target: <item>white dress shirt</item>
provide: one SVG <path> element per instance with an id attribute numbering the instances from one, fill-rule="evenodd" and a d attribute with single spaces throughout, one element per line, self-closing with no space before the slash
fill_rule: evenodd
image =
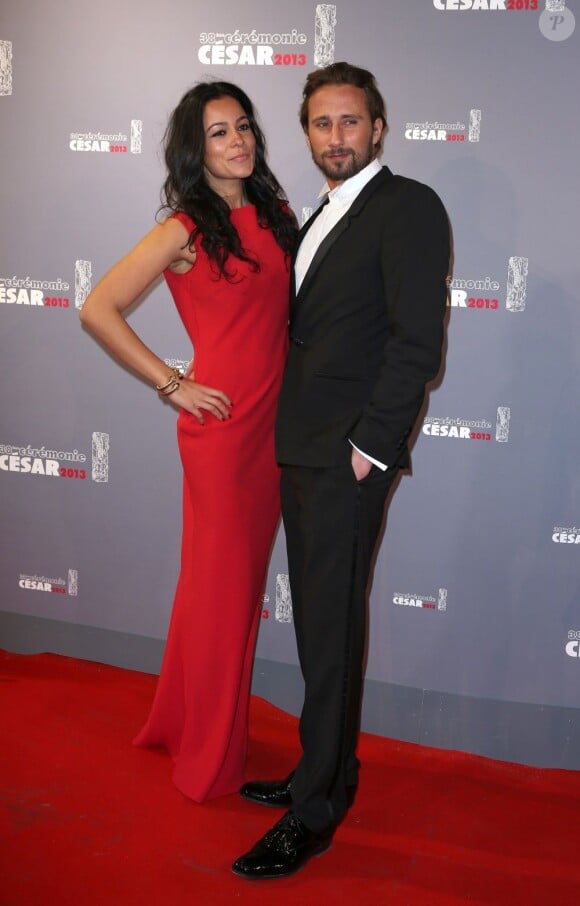
<path id="1" fill-rule="evenodd" d="M 306 234 L 300 246 L 295 263 L 295 272 L 296 292 L 297 294 L 318 248 L 322 242 L 338 222 L 346 213 L 362 190 L 366 185 L 382 168 L 379 162 L 375 159 L 360 171 L 331 190 L 326 183 L 318 197 L 328 196 L 328 201 Z M 382 470 L 386 472 L 387 466 L 364 452 L 349 441 L 354 448 L 368 460 Z"/>
<path id="2" fill-rule="evenodd" d="M 301 284 L 319 246 L 338 222 L 346 213 L 367 183 L 382 169 L 378 161 L 374 160 L 357 174 L 330 190 L 327 183 L 319 194 L 320 198 L 327 196 L 329 200 L 306 234 L 300 246 L 295 264 L 296 292 L 300 289 Z"/>

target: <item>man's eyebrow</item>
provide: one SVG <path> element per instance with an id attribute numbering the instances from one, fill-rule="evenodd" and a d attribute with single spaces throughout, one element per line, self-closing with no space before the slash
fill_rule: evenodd
<path id="1" fill-rule="evenodd" d="M 354 113 L 343 113 L 338 116 L 338 118 L 343 119 L 349 119 L 354 118 L 358 119 L 362 118 L 362 114 Z M 329 114 L 322 114 L 313 118 L 312 121 L 315 122 L 321 120 L 332 118 Z"/>

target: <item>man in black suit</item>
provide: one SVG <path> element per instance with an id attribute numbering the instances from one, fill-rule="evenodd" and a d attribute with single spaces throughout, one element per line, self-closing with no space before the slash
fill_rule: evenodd
<path id="1" fill-rule="evenodd" d="M 304 87 L 301 121 L 313 159 L 327 179 L 328 198 L 302 229 L 293 269 L 289 353 L 277 416 L 277 457 L 282 466 L 282 503 L 298 651 L 305 682 L 305 700 L 299 725 L 303 754 L 294 772 L 283 781 L 247 783 L 240 792 L 244 798 L 266 805 L 287 806 L 290 810 L 252 849 L 233 864 L 234 873 L 250 879 L 284 877 L 327 848 L 356 791 L 359 765 L 356 754 L 362 688 L 366 622 L 366 589 L 388 491 L 399 470 L 410 465 L 406 442 L 422 406 L 426 383 L 435 377 L 440 366 L 449 258 L 449 224 L 439 197 L 426 185 L 394 175 L 377 161 L 386 127 L 385 106 L 371 72 L 339 62 L 310 74 Z"/>

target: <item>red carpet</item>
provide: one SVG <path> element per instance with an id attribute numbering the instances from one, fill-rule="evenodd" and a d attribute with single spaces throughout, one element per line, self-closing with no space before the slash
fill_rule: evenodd
<path id="1" fill-rule="evenodd" d="M 364 904 L 402 906 L 443 906 L 466 903 L 500 906 L 571 906 L 580 902 L 580 775 L 571 772 L 539 770 L 362 735 L 360 749 L 363 769 L 357 802 L 336 834 L 332 849 L 293 877 L 282 881 L 245 882 L 230 874 L 230 862 L 264 832 L 279 814 L 229 796 L 200 807 L 184 798 L 170 783 L 170 762 L 164 754 L 134 749 L 129 742 L 147 713 L 156 677 L 53 655 L 23 656 L 0 652 L 0 799 L 0 902 L 1 906 L 81 904 L 187 906 L 222 904 Z M 297 754 L 296 720 L 259 699 L 252 699 L 249 776 L 280 776 L 293 767 Z"/>

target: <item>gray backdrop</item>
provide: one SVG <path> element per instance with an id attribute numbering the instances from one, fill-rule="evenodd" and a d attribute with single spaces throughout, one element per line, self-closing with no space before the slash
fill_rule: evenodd
<path id="1" fill-rule="evenodd" d="M 580 69 L 574 2 L 522 0 L 367 0 L 320 5 L 304 0 L 282 5 L 258 0 L 169 0 L 162 9 L 154 0 L 54 0 L 50 5 L 4 0 L 0 14 L 0 86 L 2 234 L 0 257 L 1 386 L 0 471 L 2 518 L 0 645 L 19 651 L 49 650 L 154 671 L 158 668 L 178 570 L 181 475 L 175 441 L 175 410 L 143 383 L 117 366 L 79 325 L 78 312 L 91 285 L 153 225 L 163 175 L 160 142 L 168 114 L 188 87 L 201 78 L 222 78 L 239 83 L 256 103 L 269 144 L 270 160 L 301 220 L 315 204 L 322 181 L 309 158 L 296 116 L 305 73 L 334 60 L 345 59 L 373 70 L 387 101 L 390 125 L 383 159 L 393 170 L 426 182 L 440 192 L 453 224 L 455 250 L 445 371 L 433 388 L 414 438 L 413 476 L 402 478 L 390 506 L 385 538 L 378 554 L 372 591 L 364 727 L 401 738 L 538 764 L 580 768 L 579 441 L 576 388 L 580 374 L 577 225 L 579 207 L 577 86 Z M 279 531 L 268 577 L 253 690 L 295 712 L 301 692 L 288 592 L 283 536 Z M 162 281 L 130 315 L 131 324 L 167 362 L 187 362 L 192 351 Z"/>

